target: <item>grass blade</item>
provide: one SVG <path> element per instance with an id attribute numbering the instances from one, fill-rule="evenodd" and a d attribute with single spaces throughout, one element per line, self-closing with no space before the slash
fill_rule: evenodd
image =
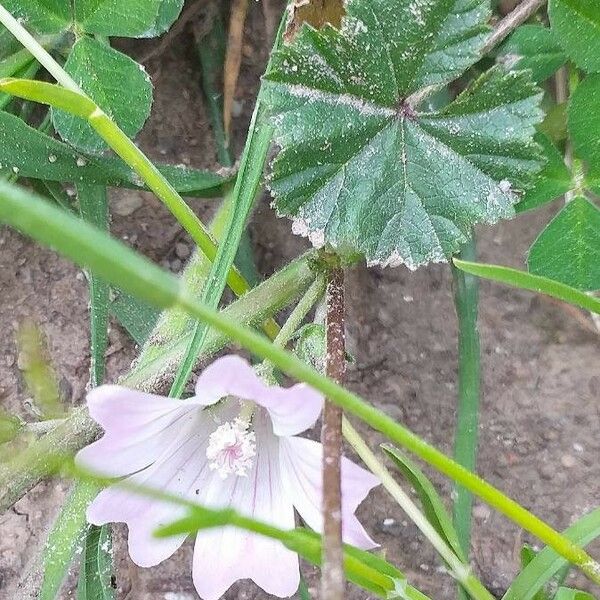
<path id="1" fill-rule="evenodd" d="M 514 287 L 547 295 L 582 308 L 600 315 L 600 299 L 588 295 L 562 283 L 546 278 L 515 269 L 503 266 L 470 262 L 454 259 L 454 264 L 458 269 L 479 277 L 510 285 Z"/>

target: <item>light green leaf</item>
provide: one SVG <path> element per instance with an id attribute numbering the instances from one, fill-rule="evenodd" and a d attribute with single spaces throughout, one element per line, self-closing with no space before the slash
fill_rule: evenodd
<path id="1" fill-rule="evenodd" d="M 26 27 L 31 30 L 40 34 L 48 34 L 59 33 L 70 27 L 71 23 L 71 9 L 70 2 L 63 0 L 5 0 L 1 3 L 15 17 L 21 20 Z"/>
<path id="2" fill-rule="evenodd" d="M 124 54 L 92 38 L 83 37 L 75 43 L 65 64 L 65 69 L 89 96 L 110 116 L 129 137 L 135 136 L 143 126 L 150 113 L 152 101 L 152 84 L 143 67 Z M 52 113 L 54 126 L 62 138 L 77 148 L 86 152 L 100 152 L 107 148 L 106 144 L 87 122 L 70 114 L 53 108 Z"/>
<path id="3" fill-rule="evenodd" d="M 480 0 L 349 0 L 340 32 L 328 26 L 318 31 L 304 26 L 292 44 L 275 53 L 272 68 L 267 70 L 267 101 L 274 115 L 275 141 L 283 149 L 275 161 L 270 183 L 279 213 L 293 218 L 293 231 L 308 236 L 315 245 L 329 244 L 339 252 L 358 251 L 365 255 L 369 264 L 420 266 L 432 261 L 443 261 L 466 241 L 473 223 L 491 223 L 514 215 L 515 192 L 539 166 L 533 133 L 542 115 L 538 106 L 541 95 L 526 72 L 505 72 L 502 68 L 491 69 L 447 107 L 429 113 L 417 99 L 425 87 L 446 85 L 479 59 L 480 48 L 485 39 L 488 3 Z"/>
<path id="4" fill-rule="evenodd" d="M 142 37 L 154 37 L 159 36 L 169 30 L 180 14 L 184 4 L 184 0 L 162 0 L 160 5 L 154 26 L 145 33 Z"/>
<path id="5" fill-rule="evenodd" d="M 311 366 L 321 373 L 325 373 L 326 343 L 326 335 L 325 326 L 320 323 L 308 323 L 301 328 L 296 335 L 296 342 L 294 350 L 296 354 L 302 361 Z"/>
<path id="6" fill-rule="evenodd" d="M 528 258 L 528 267 L 530 272 L 561 282 L 581 291 L 595 291 L 600 289 L 600 210 L 585 198 L 577 197 L 565 205 L 561 211 L 545 228 L 530 248 Z"/>
<path id="7" fill-rule="evenodd" d="M 556 34 L 556 38 L 563 46 L 565 51 L 578 66 L 589 72 L 600 72 L 600 9 L 596 0 L 549 0 L 549 15 L 552 28 Z"/>
<path id="8" fill-rule="evenodd" d="M 427 519 L 446 542 L 462 562 L 467 562 L 460 544 L 458 536 L 450 515 L 446 509 L 443 502 L 432 483 L 416 465 L 396 448 L 385 443 L 382 448 L 409 483 L 416 491 Z"/>
<path id="9" fill-rule="evenodd" d="M 456 267 L 470 274 L 489 279 L 519 288 L 547 295 L 580 307 L 600 315 L 600 300 L 555 280 L 503 266 L 470 262 L 454 259 L 453 261 Z"/>
<path id="10" fill-rule="evenodd" d="M 42 559 L 43 580 L 38 600 L 55 600 L 68 570 L 84 539 L 87 528 L 85 513 L 86 507 L 98 492 L 97 485 L 87 482 L 79 482 L 74 484 L 72 491 L 66 500 L 53 526 L 46 543 Z"/>
<path id="11" fill-rule="evenodd" d="M 17 418 L 0 408 L 0 444 L 2 444 L 11 441 L 18 434 L 22 427 L 21 421 Z"/>
<path id="12" fill-rule="evenodd" d="M 82 555 L 77 592 L 77 600 L 112 600 L 116 597 L 115 588 L 111 580 L 114 569 L 112 557 L 112 541 L 109 525 L 99 527 L 91 526 L 87 533 L 84 548 Z"/>
<path id="13" fill-rule="evenodd" d="M 517 213 L 521 213 L 541 206 L 563 195 L 572 188 L 572 179 L 563 157 L 553 143 L 546 135 L 539 133 L 534 138 L 542 149 L 546 161 L 544 167 L 534 178 L 532 184 L 525 193 L 522 200 L 515 206 Z"/>
<path id="14" fill-rule="evenodd" d="M 507 69 L 530 69 L 534 80 L 538 82 L 544 81 L 566 62 L 567 56 L 552 30 L 540 25 L 522 25 L 514 32 L 502 46 L 496 60 Z"/>
<path id="15" fill-rule="evenodd" d="M 16 116 L 0 111 L 0 167 L 24 177 L 53 181 L 74 182 L 84 181 L 89 184 L 144 189 L 139 179 L 126 164 L 117 158 L 101 156 L 91 156 L 75 151 L 69 146 L 31 127 Z M 187 196 L 211 197 L 222 194 L 222 186 L 231 181 L 231 177 L 220 176 L 215 173 L 178 166 L 158 165 L 160 171 L 180 194 Z"/>
<path id="16" fill-rule="evenodd" d="M 587 162 L 590 172 L 600 178 L 600 112 L 598 108 L 600 104 L 600 74 L 586 77 L 577 87 L 570 100 L 568 110 L 568 125 L 574 150 L 577 156 Z"/>
<path id="17" fill-rule="evenodd" d="M 565 587 L 561 587 L 557 592 L 553 600 L 596 600 L 598 599 L 591 594 L 583 591 Z"/>
<path id="18" fill-rule="evenodd" d="M 110 36 L 133 37 L 153 37 L 152 32 L 159 18 L 159 11 L 164 0 L 73 0 L 74 18 L 77 28 L 88 33 Z"/>

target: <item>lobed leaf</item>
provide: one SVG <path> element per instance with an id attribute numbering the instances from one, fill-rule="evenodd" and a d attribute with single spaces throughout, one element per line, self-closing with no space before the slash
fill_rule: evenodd
<path id="1" fill-rule="evenodd" d="M 54 34 L 62 32 L 71 25 L 72 17 L 70 2 L 63 0 L 4 0 L 2 3 L 4 7 L 29 28 L 35 32 L 42 34 Z"/>
<path id="2" fill-rule="evenodd" d="M 600 290 L 600 209 L 583 197 L 577 197 L 566 204 L 560 212 L 544 229 L 529 249 L 528 266 L 530 272 L 561 282 L 581 291 L 593 291 Z"/>
<path id="3" fill-rule="evenodd" d="M 432 261 L 444 261 L 464 243 L 474 222 L 493 222 L 514 215 L 515 191 L 541 166 L 532 133 L 542 114 L 538 106 L 541 95 L 526 73 L 491 69 L 448 106 L 438 111 L 421 108 L 418 98 L 431 89 L 447 85 L 477 61 L 487 31 L 488 3 L 482 0 L 348 0 L 340 32 L 328 26 L 318 31 L 305 25 L 292 42 L 276 53 L 266 75 L 266 100 L 273 114 L 276 141 L 282 149 L 274 162 L 270 184 L 279 214 L 293 218 L 293 232 L 308 236 L 316 247 L 328 243 L 340 253 L 356 251 L 364 254 L 369 264 L 394 265 L 403 263 L 413 269 Z"/>
<path id="4" fill-rule="evenodd" d="M 124 54 L 97 40 L 89 37 L 82 37 L 74 45 L 64 67 L 76 82 L 129 137 L 134 137 L 143 126 L 150 113 L 152 101 L 152 85 L 149 77 L 142 66 Z M 53 125 L 61 137 L 75 147 L 85 152 L 94 153 L 101 152 L 107 148 L 106 144 L 87 122 L 68 113 L 52 108 Z"/>

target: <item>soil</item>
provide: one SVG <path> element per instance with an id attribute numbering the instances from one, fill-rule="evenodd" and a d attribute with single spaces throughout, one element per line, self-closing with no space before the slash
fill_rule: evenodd
<path id="1" fill-rule="evenodd" d="M 482 283 L 480 324 L 484 373 L 478 473 L 560 530 L 597 505 L 600 494 L 600 430 L 600 338 L 553 302 L 503 286 Z M 456 322 L 452 302 L 449 266 L 437 265 L 412 273 L 403 268 L 382 270 L 357 267 L 347 277 L 348 343 L 355 360 L 348 373 L 348 386 L 447 453 L 452 449 L 456 387 Z M 29 417 L 14 331 L 24 319 L 33 319 L 45 333 L 63 392 L 73 406 L 83 401 L 89 366 L 87 285 L 82 272 L 52 252 L 34 244 L 6 227 L 0 230 L 0 332 L 0 399 L 4 408 Z M 198 67 L 190 35 L 184 33 L 147 65 L 156 85 L 153 115 L 140 138 L 141 146 L 155 160 L 210 168 L 215 166 L 215 154 L 200 92 Z M 411 583 L 436 600 L 455 598 L 454 585 L 424 539 L 382 489 L 376 489 L 358 513 L 389 559 L 405 571 Z M 0 518 L 0 599 L 17 598 L 16 585 L 40 549 L 69 483 L 54 479 L 41 484 Z M 113 233 L 175 272 L 183 266 L 174 246 L 190 242 L 160 203 L 148 193 L 112 191 Z M 475 503 L 473 553 L 476 572 L 499 598 L 519 568 L 519 549 L 529 536 L 481 503 Z M 119 600 L 180 600 L 197 598 L 190 579 L 191 550 L 188 544 L 172 558 L 153 570 L 137 569 L 121 551 L 117 573 Z M 554 205 L 492 228 L 479 228 L 481 259 L 522 268 L 527 247 L 558 208 Z M 289 223 L 274 216 L 265 197 L 256 211 L 250 229 L 260 272 L 266 276 L 303 250 L 306 242 L 291 235 Z M 258 4 L 251 2 L 239 89 L 235 142 L 241 148 L 258 80 L 267 56 L 262 13 Z M 126 370 L 137 351 L 125 332 L 114 322 L 110 332 L 107 381 L 113 381 Z M 268 598 L 262 591 L 244 581 L 231 588 L 225 598 Z M 124 47 L 134 56 L 143 56 L 156 42 L 127 42 Z M 194 208 L 205 217 L 216 201 L 193 201 Z M 434 473 L 430 473 L 446 499 L 450 497 L 450 485 Z M 318 579 L 314 568 L 304 569 L 314 598 Z M 373 448 L 381 441 L 380 436 L 360 427 Z M 365 592 L 349 587 L 348 598 L 367 598 Z M 71 574 L 63 597 L 72 596 L 75 578 Z M 124 531 L 117 530 L 117 547 L 123 549 Z M 579 576 L 573 581 L 585 585 Z"/>

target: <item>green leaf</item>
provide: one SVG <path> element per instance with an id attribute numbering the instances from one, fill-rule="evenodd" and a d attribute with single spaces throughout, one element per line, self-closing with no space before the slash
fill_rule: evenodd
<path id="1" fill-rule="evenodd" d="M 152 101 L 152 84 L 143 67 L 124 54 L 97 40 L 84 36 L 75 43 L 65 64 L 65 69 L 88 95 L 110 116 L 129 137 L 134 137 L 143 126 L 150 113 Z M 55 128 L 63 139 L 84 152 L 97 153 L 107 148 L 106 144 L 87 122 L 70 114 L 53 108 L 52 115 Z"/>
<path id="2" fill-rule="evenodd" d="M 589 593 L 583 591 L 565 587 L 561 587 L 557 592 L 553 600 L 598 600 L 594 596 Z"/>
<path id="3" fill-rule="evenodd" d="M 117 290 L 116 297 L 112 302 L 110 307 L 111 311 L 137 344 L 141 346 L 145 343 L 153 329 L 159 317 L 159 311 L 131 295 Z"/>
<path id="4" fill-rule="evenodd" d="M 396 448 L 385 443 L 382 448 L 392 460 L 394 464 L 417 493 L 426 517 L 440 535 L 451 548 L 459 559 L 463 562 L 467 562 L 451 517 L 445 507 L 443 502 L 432 483 L 416 465 Z"/>
<path id="5" fill-rule="evenodd" d="M 542 82 L 548 78 L 567 61 L 567 57 L 562 47 L 557 40 L 553 30 L 540 25 L 522 25 L 514 32 L 502 46 L 497 57 L 497 62 L 501 63 L 506 69 L 531 69 L 533 79 L 537 82 Z"/>
<path id="6" fill-rule="evenodd" d="M 325 373 L 326 341 L 326 333 L 325 326 L 320 323 L 308 323 L 299 330 L 296 335 L 296 342 L 294 351 L 299 358 L 305 363 L 310 365 L 319 372 Z"/>
<path id="7" fill-rule="evenodd" d="M 81 559 L 81 564 L 77 592 L 77 600 L 113 600 L 116 596 L 116 591 L 112 579 L 114 569 L 112 557 L 112 541 L 109 525 L 99 527 L 91 526 L 87 533 L 84 548 Z"/>
<path id="8" fill-rule="evenodd" d="M 577 87 L 570 99 L 568 110 L 568 125 L 574 150 L 577 156 L 587 162 L 590 172 L 600 178 L 600 112 L 597 108 L 600 104 L 600 75 L 593 75 L 585 78 Z"/>
<path id="9" fill-rule="evenodd" d="M 549 0 L 549 12 L 550 22 L 556 38 L 562 44 L 565 51 L 578 66 L 588 72 L 600 72 L 600 11 L 596 0 Z"/>
<path id="10" fill-rule="evenodd" d="M 551 548 L 545 548 L 518 574 L 501 600 L 533 600 L 538 592 L 568 563 Z M 584 547 L 600 535 L 600 508 L 584 516 L 564 532 L 565 537 Z"/>
<path id="11" fill-rule="evenodd" d="M 71 9 L 70 2 L 63 0 L 5 0 L 1 3 L 15 17 L 21 20 L 26 27 L 31 30 L 40 34 L 48 34 L 59 33 L 68 28 L 71 24 Z"/>
<path id="12" fill-rule="evenodd" d="M 107 36 L 132 37 L 152 37 L 154 29 L 161 18 L 159 14 L 163 0 L 73 0 L 74 16 L 76 27 L 84 32 Z"/>
<path id="13" fill-rule="evenodd" d="M 97 485 L 86 482 L 76 482 L 70 494 L 64 503 L 60 513 L 53 526 L 46 543 L 42 559 L 42 565 L 43 579 L 38 600 L 55 600 L 68 570 L 84 539 L 87 528 L 85 513 L 86 507 L 98 492 Z"/>
<path id="14" fill-rule="evenodd" d="M 581 291 L 595 291 L 600 289 L 600 210 L 585 198 L 577 197 L 566 204 L 560 212 L 545 228 L 530 248 L 528 258 L 529 272 L 561 282 Z"/>
<path id="15" fill-rule="evenodd" d="M 562 156 L 556 147 L 546 135 L 539 133 L 534 138 L 542 149 L 546 162 L 542 169 L 535 177 L 532 184 L 525 193 L 522 200 L 515 206 L 517 213 L 521 213 L 541 206 L 567 193 L 573 187 L 571 176 Z"/>
<path id="16" fill-rule="evenodd" d="M 119 159 L 111 157 L 89 156 L 74 150 L 69 146 L 31 127 L 16 116 L 0 111 L 0 166 L 23 177 L 54 181 L 75 182 L 84 181 L 89 184 L 144 189 L 139 179 L 128 166 Z M 222 194 L 222 186 L 232 179 L 211 172 L 170 165 L 158 165 L 159 170 L 181 195 L 207 197 Z"/>
<path id="17" fill-rule="evenodd" d="M 503 283 L 519 288 L 547 295 L 580 307 L 600 315 L 600 300 L 564 284 L 545 277 L 535 275 L 522 271 L 502 266 L 470 262 L 454 259 L 453 261 L 456 267 L 468 273 L 484 278 Z"/>
<path id="18" fill-rule="evenodd" d="M 18 434 L 22 427 L 22 423 L 19 419 L 0 408 L 0 444 L 2 444 L 11 441 Z"/>
<path id="19" fill-rule="evenodd" d="M 305 25 L 292 43 L 274 55 L 273 66 L 267 70 L 267 101 L 272 108 L 276 143 L 283 149 L 274 162 L 270 184 L 279 213 L 293 218 L 293 231 L 308 236 L 315 245 L 329 244 L 339 252 L 358 251 L 365 255 L 369 264 L 394 265 L 403 263 L 413 269 L 432 261 L 444 261 L 466 241 L 472 224 L 479 222 L 493 223 L 514 214 L 515 188 L 519 188 L 539 166 L 533 132 L 542 115 L 538 105 L 542 95 L 524 71 L 507 73 L 500 67 L 488 71 L 445 109 L 428 112 L 417 99 L 428 86 L 442 86 L 454 80 L 479 59 L 487 29 L 488 3 L 480 0 L 349 0 L 341 31 L 327 26 L 317 31 Z"/>
<path id="20" fill-rule="evenodd" d="M 91 354 L 91 385 L 95 387 L 102 384 L 105 370 L 105 355 L 108 343 L 108 322 L 110 287 L 106 282 L 92 273 L 89 273 L 90 316 Z M 83 219 L 104 231 L 108 231 L 108 205 L 106 188 L 87 184 L 77 184 L 77 192 L 81 215 Z"/>
<path id="21" fill-rule="evenodd" d="M 169 30 L 180 14 L 184 4 L 184 0 L 162 0 L 158 12 L 154 26 L 146 32 L 142 37 L 154 37 L 159 36 Z"/>

